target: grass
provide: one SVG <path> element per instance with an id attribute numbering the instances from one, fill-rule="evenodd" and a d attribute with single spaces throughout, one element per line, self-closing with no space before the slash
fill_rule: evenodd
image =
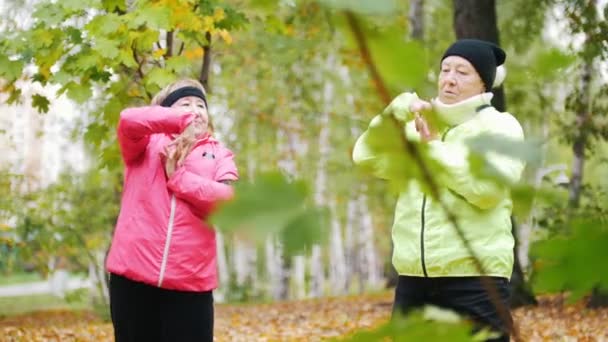
<path id="1" fill-rule="evenodd" d="M 23 272 L 21 273 L 15 273 L 8 275 L 4 275 L 0 276 L 0 286 L 5 286 L 17 284 L 22 283 L 42 281 L 45 279 L 38 273 L 32 272 L 25 273 L 27 272 Z"/>
<path id="2" fill-rule="evenodd" d="M 60 309 L 75 310 L 90 309 L 90 306 L 86 298 L 82 298 L 78 300 L 69 302 L 64 299 L 50 295 L 32 295 L 28 296 L 6 297 L 0 297 L 0 316 L 8 316 L 42 310 Z"/>

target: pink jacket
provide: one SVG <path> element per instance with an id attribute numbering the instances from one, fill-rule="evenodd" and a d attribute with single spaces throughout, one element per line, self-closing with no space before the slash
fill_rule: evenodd
<path id="1" fill-rule="evenodd" d="M 121 113 L 118 128 L 118 138 L 125 166 L 124 184 L 120 212 L 106 264 L 107 271 L 141 282 L 163 288 L 186 291 L 208 291 L 217 288 L 216 249 L 215 231 L 205 220 L 212 210 L 215 203 L 230 199 L 233 195 L 233 187 L 219 182 L 227 180 L 238 180 L 238 175 L 231 151 L 209 136 L 199 140 L 182 165 L 167 179 L 161 154 L 173 135 L 182 132 L 194 118 L 193 114 L 178 114 L 171 108 L 154 106 L 126 109 Z"/>

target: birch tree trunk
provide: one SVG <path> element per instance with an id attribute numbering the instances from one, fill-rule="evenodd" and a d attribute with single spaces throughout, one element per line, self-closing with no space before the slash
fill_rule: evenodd
<path id="1" fill-rule="evenodd" d="M 265 244 L 266 260 L 266 267 L 268 274 L 268 292 L 274 300 L 278 300 L 285 299 L 287 291 L 286 286 L 283 281 L 286 277 L 286 271 L 284 268 L 281 247 L 274 237 L 268 237 Z"/>
<path id="2" fill-rule="evenodd" d="M 293 257 L 293 263 L 292 272 L 293 276 L 292 278 L 294 291 L 293 296 L 296 299 L 301 299 L 305 298 L 306 294 L 305 278 L 306 258 L 302 255 L 298 255 Z"/>
<path id="3" fill-rule="evenodd" d="M 579 206 L 582 183 L 583 183 L 585 156 L 585 148 L 588 134 L 585 127 L 590 118 L 590 95 L 591 79 L 593 71 L 592 61 L 588 61 L 584 64 L 579 94 L 580 98 L 580 107 L 576 117 L 576 128 L 578 132 L 572 147 L 574 157 L 571 176 L 569 186 L 569 207 L 576 208 Z"/>
<path id="4" fill-rule="evenodd" d="M 357 213 L 358 215 L 358 207 L 357 194 L 354 190 L 349 197 L 347 208 L 347 213 L 345 229 L 345 238 L 344 245 L 345 257 L 346 275 L 345 279 L 347 292 L 353 286 L 354 276 L 360 273 L 360 269 L 357 260 L 357 249 L 355 249 L 355 244 L 357 240 L 357 228 L 359 227 Z"/>
<path id="5" fill-rule="evenodd" d="M 339 217 L 337 213 L 337 208 L 336 201 L 332 200 L 330 205 L 331 209 L 331 233 L 329 250 L 330 260 L 329 270 L 330 284 L 330 290 L 332 294 L 343 294 L 346 289 L 346 273 L 345 266 L 343 242 L 341 225 L 339 221 Z"/>
<path id="6" fill-rule="evenodd" d="M 224 238 L 222 233 L 216 230 L 216 239 L 217 257 L 218 271 L 219 283 L 220 285 L 218 290 L 214 292 L 214 300 L 221 303 L 221 302 L 225 301 L 225 290 L 228 286 L 230 277 L 226 255 Z"/>
<path id="7" fill-rule="evenodd" d="M 364 191 L 362 191 L 358 199 L 358 203 L 361 222 L 360 225 L 360 234 L 359 232 L 361 251 L 361 263 L 362 271 L 361 273 L 364 277 L 361 282 L 361 290 L 365 290 L 367 286 L 374 289 L 380 286 L 381 280 L 380 264 L 378 262 L 375 245 L 374 232 L 372 217 L 368 205 L 368 198 Z"/>

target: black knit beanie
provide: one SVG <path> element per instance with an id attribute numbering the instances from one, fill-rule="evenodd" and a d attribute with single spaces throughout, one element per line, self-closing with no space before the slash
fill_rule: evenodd
<path id="1" fill-rule="evenodd" d="M 492 43 L 475 39 L 461 39 L 452 44 L 445 52 L 441 60 L 442 61 L 449 56 L 458 56 L 464 58 L 470 62 L 476 70 L 485 85 L 486 91 L 490 91 L 493 87 L 497 67 L 503 64 L 506 58 L 506 53 L 499 47 Z"/>

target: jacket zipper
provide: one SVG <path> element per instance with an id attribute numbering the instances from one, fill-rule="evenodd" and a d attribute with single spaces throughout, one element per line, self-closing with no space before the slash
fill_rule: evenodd
<path id="1" fill-rule="evenodd" d="M 424 238 L 425 226 L 425 211 L 427 199 L 427 195 L 423 195 L 423 198 L 421 210 L 421 231 L 420 238 L 421 260 L 421 265 L 424 277 L 428 277 L 425 260 Z M 454 126 L 450 126 L 443 134 L 441 140 L 443 143 L 447 134 Z"/>
<path id="2" fill-rule="evenodd" d="M 424 276 L 428 278 L 425 262 L 424 238 L 425 222 L 425 215 L 426 199 L 426 195 L 424 195 L 423 198 L 422 206 L 421 211 L 421 235 L 420 239 L 421 257 L 421 264 Z"/>
<path id="3" fill-rule="evenodd" d="M 167 233 L 161 265 L 157 287 L 161 287 L 164 279 L 164 274 L 166 270 L 167 263 L 172 235 L 174 226 L 174 222 L 176 203 L 175 195 L 172 195 L 171 198 L 170 213 L 168 225 L 167 229 Z"/>

